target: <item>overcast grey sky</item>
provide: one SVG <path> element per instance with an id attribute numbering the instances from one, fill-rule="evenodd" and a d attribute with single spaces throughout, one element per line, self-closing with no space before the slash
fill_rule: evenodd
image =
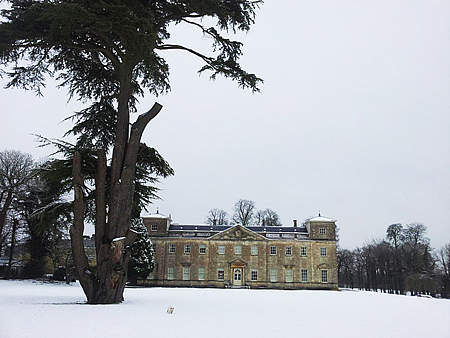
<path id="1" fill-rule="evenodd" d="M 433 246 L 437 248 L 450 241 L 450 1 L 415 1 L 307 1 L 267 0 L 258 12 L 256 24 L 248 34 L 239 34 L 236 38 L 244 42 L 243 67 L 264 79 L 260 94 L 243 91 L 233 82 L 222 79 L 211 82 L 205 74 L 200 77 L 195 73 L 203 64 L 194 57 L 181 52 L 164 52 L 171 67 L 171 93 L 157 99 L 149 95 L 140 102 L 140 112 L 146 111 L 156 100 L 164 106 L 162 112 L 147 128 L 143 141 L 159 150 L 175 169 L 176 176 L 161 181 L 161 200 L 150 207 L 153 213 L 157 206 L 163 214 L 171 214 L 176 223 L 201 223 L 211 208 L 222 208 L 231 214 L 234 203 L 241 198 L 254 200 L 258 209 L 271 208 L 278 213 L 284 225 L 291 225 L 293 219 L 301 220 L 318 214 L 337 219 L 342 247 L 353 248 L 373 239 L 384 237 L 386 229 L 392 223 L 424 222 Z M 32 133 L 59 138 L 72 124 L 59 122 L 83 105 L 78 102 L 67 103 L 66 90 L 56 90 L 50 82 L 43 98 L 17 90 L 0 90 L 2 123 L 0 149 L 19 149 L 39 158 L 46 156 L 51 150 L 37 148 Z M 211 42 L 193 28 L 180 25 L 173 29 L 172 40 L 207 52 Z"/>

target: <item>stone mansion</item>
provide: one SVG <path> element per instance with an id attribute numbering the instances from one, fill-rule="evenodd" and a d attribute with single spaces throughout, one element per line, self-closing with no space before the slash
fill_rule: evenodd
<path id="1" fill-rule="evenodd" d="M 170 217 L 158 213 L 142 218 L 153 243 L 155 251 L 155 268 L 151 275 L 140 283 L 151 286 L 202 287 L 239 287 L 281 289 L 337 289 L 338 285 L 337 275 L 336 230 L 335 220 L 320 216 L 309 219 L 300 227 L 295 219 L 292 226 L 266 227 L 262 226 L 220 225 L 194 225 L 173 223 Z"/>

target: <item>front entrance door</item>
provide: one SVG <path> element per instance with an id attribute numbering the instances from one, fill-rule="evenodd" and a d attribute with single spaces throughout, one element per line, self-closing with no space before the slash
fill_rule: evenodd
<path id="1" fill-rule="evenodd" d="M 234 268 L 233 271 L 233 286 L 242 286 L 242 268 Z"/>

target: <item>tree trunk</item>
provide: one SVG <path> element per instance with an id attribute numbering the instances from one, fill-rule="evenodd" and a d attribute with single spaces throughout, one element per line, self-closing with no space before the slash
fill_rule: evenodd
<path id="1" fill-rule="evenodd" d="M 97 195 L 96 200 L 96 232 L 95 236 L 97 264 L 95 273 L 90 267 L 84 248 L 83 238 L 84 224 L 84 207 L 83 190 L 84 182 L 81 171 L 82 161 L 80 154 L 75 154 L 73 166 L 74 190 L 74 222 L 70 230 L 73 255 L 77 274 L 87 298 L 87 302 L 93 304 L 104 304 L 117 303 L 123 301 L 123 293 L 127 279 L 127 269 L 130 256 L 130 248 L 137 234 L 130 229 L 134 195 L 134 183 L 137 159 L 140 142 L 145 127 L 159 112 L 163 107 L 156 102 L 153 107 L 146 113 L 141 115 L 132 126 L 129 138 L 127 132 L 121 131 L 121 138 L 126 140 L 125 144 L 118 145 L 116 141 L 112 164 L 112 178 L 108 209 L 108 215 L 106 215 L 106 156 L 103 150 L 98 150 L 98 166 L 96 180 Z"/>
<path id="2" fill-rule="evenodd" d="M 9 208 L 12 202 L 13 198 L 13 193 L 12 189 L 9 189 L 7 192 L 7 196 L 5 201 L 0 212 L 0 236 L 2 235 L 5 222 L 6 222 L 6 216 Z M 1 199 L 0 201 L 1 203 Z"/>
<path id="3" fill-rule="evenodd" d="M 14 253 L 16 239 L 17 223 L 18 223 L 17 219 L 13 219 L 13 225 L 12 229 L 11 238 L 10 251 L 8 264 L 6 273 L 6 277 L 9 278 L 11 277 L 11 272 L 12 264 Z"/>

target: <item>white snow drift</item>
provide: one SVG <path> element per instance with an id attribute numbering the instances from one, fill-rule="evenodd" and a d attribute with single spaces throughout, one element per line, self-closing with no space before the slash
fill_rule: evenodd
<path id="1" fill-rule="evenodd" d="M 450 337 L 450 300 L 432 299 L 367 292 L 349 291 L 295 291 L 228 289 L 144 288 L 130 288 L 125 290 L 125 303 L 113 305 L 86 305 L 84 295 L 79 284 L 66 285 L 24 281 L 0 281 L 0 311 L 1 315 L 0 338 L 25 337 L 132 337 L 136 336 L 161 337 L 351 337 Z M 167 312 L 172 307 L 172 314 Z"/>

